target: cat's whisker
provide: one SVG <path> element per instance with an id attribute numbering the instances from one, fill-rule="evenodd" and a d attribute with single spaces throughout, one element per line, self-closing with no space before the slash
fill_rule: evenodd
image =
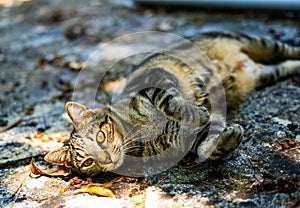
<path id="1" fill-rule="evenodd" d="M 135 130 L 133 127 L 131 130 L 127 132 L 127 133 L 124 137 L 125 141 L 129 138 L 133 139 L 131 138 L 133 138 L 141 132 L 138 131 L 134 132 Z M 129 135 L 133 132 L 135 133 L 133 135 Z"/>
<path id="2" fill-rule="evenodd" d="M 138 137 L 139 138 L 128 138 L 124 141 L 127 141 L 121 145 L 124 147 L 126 147 L 131 145 L 132 144 L 137 143 L 135 142 L 139 140 L 142 141 L 142 139 Z M 161 136 L 165 136 L 170 135 L 174 133 L 177 133 L 177 130 L 170 130 L 172 131 L 168 131 L 167 134 L 161 134 Z M 143 145 L 143 142 L 140 144 Z M 146 146 L 147 148 L 147 145 Z"/>
<path id="3" fill-rule="evenodd" d="M 134 146 L 128 146 L 124 148 L 123 147 L 123 151 L 127 153 L 128 151 L 129 150 L 133 150 L 138 149 L 142 146 L 141 145 L 138 145 Z"/>
<path id="4" fill-rule="evenodd" d="M 141 140 L 141 138 L 140 137 L 136 137 L 139 133 L 138 131 L 137 133 L 131 136 L 130 134 L 129 136 L 129 132 L 124 138 L 124 142 L 125 141 L 123 144 L 124 146 L 128 145 L 132 143 L 134 143 L 139 140 Z"/>

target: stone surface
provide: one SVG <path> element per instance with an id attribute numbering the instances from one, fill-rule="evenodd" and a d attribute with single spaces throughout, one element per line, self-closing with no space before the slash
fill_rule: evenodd
<path id="1" fill-rule="evenodd" d="M 249 11 L 239 12 L 205 12 L 201 10 L 169 10 L 165 8 L 137 8 L 133 1 L 106 0 L 100 1 L 92 0 L 84 1 L 74 0 L 64 1 L 60 0 L 18 1 L 8 7 L 9 0 L 0 2 L 0 162 L 0 207 L 26 208 L 41 207 L 98 207 L 102 205 L 108 207 L 282 207 L 299 205 L 300 171 L 300 158 L 299 145 L 292 148 L 284 148 L 289 141 L 299 142 L 300 128 L 300 94 L 299 79 L 293 78 L 253 93 L 239 109 L 228 113 L 228 120 L 242 125 L 245 129 L 245 137 L 241 146 L 226 161 L 214 162 L 207 162 L 197 165 L 188 157 L 176 166 L 160 174 L 139 179 L 133 183 L 118 183 L 111 187 L 117 198 L 106 198 L 82 194 L 74 195 L 74 187 L 69 183 L 70 178 L 31 177 L 28 163 L 32 157 L 40 167 L 47 169 L 51 166 L 43 162 L 44 153 L 62 145 L 73 128 L 66 118 L 64 107 L 65 102 L 74 99 L 74 87 L 77 87 L 76 99 L 85 102 L 86 96 L 94 93 L 95 85 L 98 90 L 94 105 L 98 107 L 108 102 L 112 95 L 103 92 L 102 88 L 105 82 L 115 81 L 131 73 L 134 67 L 145 54 L 127 58 L 115 64 L 116 57 L 124 52 L 134 51 L 146 45 L 150 46 L 156 41 L 149 37 L 138 44 L 127 47 L 120 47 L 110 52 L 108 56 L 100 56 L 92 60 L 90 55 L 99 50 L 108 42 L 125 34 L 153 30 L 168 31 L 183 37 L 188 37 L 204 31 L 219 30 L 230 30 L 271 37 L 295 45 L 299 45 L 299 12 L 281 12 L 283 13 Z M 117 176 L 108 173 L 93 177 L 93 181 L 106 182 Z M 82 73 L 81 66 L 91 63 L 88 73 Z M 97 76 L 106 75 L 98 87 Z M 112 65 L 112 69 L 105 73 L 106 67 Z"/>

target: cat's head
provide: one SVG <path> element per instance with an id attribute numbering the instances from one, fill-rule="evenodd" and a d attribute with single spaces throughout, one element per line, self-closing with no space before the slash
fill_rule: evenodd
<path id="1" fill-rule="evenodd" d="M 92 175 L 100 172 L 111 171 L 119 167 L 123 163 L 122 142 L 122 136 L 116 128 L 111 117 L 109 108 L 107 107 L 97 110 L 88 109 L 88 108 L 80 104 L 72 102 L 68 102 L 66 105 L 66 110 L 74 125 L 74 129 L 68 141 L 60 148 L 49 153 L 45 156 L 45 160 L 49 162 L 65 166 L 85 175 Z"/>

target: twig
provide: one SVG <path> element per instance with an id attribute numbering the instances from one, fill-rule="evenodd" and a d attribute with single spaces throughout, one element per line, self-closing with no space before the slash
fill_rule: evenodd
<path id="1" fill-rule="evenodd" d="M 0 133 L 2 133 L 10 129 L 19 124 L 22 120 L 22 118 L 20 118 L 15 121 L 9 124 L 5 127 L 1 129 L 0 128 Z"/>
<path id="2" fill-rule="evenodd" d="M 171 173 L 168 173 L 168 174 L 158 181 L 156 184 L 160 184 L 164 182 L 169 176 L 170 178 Z"/>
<path id="3" fill-rule="evenodd" d="M 19 184 L 17 188 L 13 191 L 12 196 L 12 197 L 16 195 L 21 189 L 25 181 L 26 180 L 22 180 Z"/>

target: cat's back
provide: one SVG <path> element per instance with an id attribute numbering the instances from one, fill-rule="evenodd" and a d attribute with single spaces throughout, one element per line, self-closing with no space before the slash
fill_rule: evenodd
<path id="1" fill-rule="evenodd" d="M 145 59 L 137 68 L 134 74 L 128 80 L 127 85 L 129 93 L 131 86 L 142 85 L 146 85 L 149 76 L 153 76 L 155 79 L 160 80 L 164 77 L 164 82 L 168 82 L 172 80 L 179 83 L 178 87 L 183 97 L 190 101 L 209 108 L 209 102 L 207 103 L 208 92 L 220 98 L 222 93 L 220 90 L 216 91 L 215 89 L 222 87 L 225 92 L 228 106 L 230 107 L 238 105 L 243 99 L 247 95 L 256 88 L 267 83 L 260 83 L 260 80 L 273 79 L 272 77 L 277 76 L 275 65 L 267 76 L 265 72 L 267 67 L 265 63 L 271 64 L 275 59 L 299 59 L 300 55 L 300 49 L 297 47 L 292 47 L 282 43 L 265 38 L 248 36 L 243 34 L 226 32 L 224 33 L 212 32 L 198 35 L 182 43 L 177 43 L 173 46 L 162 51 L 154 54 Z M 276 78 L 275 80 L 297 73 L 294 66 L 290 69 L 286 68 L 283 73 L 279 73 L 280 77 Z M 165 77 L 155 73 L 150 72 L 161 68 L 161 72 L 166 72 L 171 75 Z"/>
<path id="2" fill-rule="evenodd" d="M 164 77 L 163 73 L 168 73 L 171 75 L 165 77 L 164 82 L 178 82 L 177 86 L 181 93 L 182 97 L 190 101 L 209 107 L 209 103 L 207 100 L 208 95 L 207 91 L 217 85 L 222 84 L 222 80 L 230 74 L 232 73 L 232 67 L 228 65 L 235 65 L 238 61 L 239 55 L 240 57 L 238 42 L 233 39 L 225 38 L 215 38 L 214 36 L 206 35 L 200 35 L 188 41 L 176 44 L 169 48 L 158 53 L 153 54 L 146 58 L 142 63 L 138 65 L 137 69 L 127 81 L 127 87 L 126 91 L 132 91 L 133 87 L 138 85 L 145 86 L 147 85 L 147 81 L 151 75 L 152 76 L 159 80 Z M 157 69 L 160 69 L 161 74 L 157 73 Z M 227 57 L 229 53 L 231 53 L 231 57 Z"/>

